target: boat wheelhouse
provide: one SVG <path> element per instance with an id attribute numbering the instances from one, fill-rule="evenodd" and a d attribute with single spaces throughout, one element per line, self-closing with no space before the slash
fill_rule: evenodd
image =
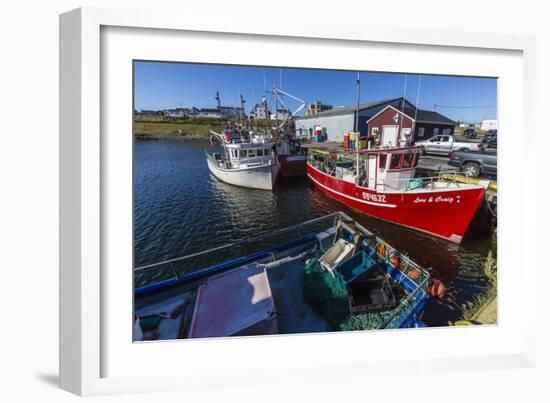
<path id="1" fill-rule="evenodd" d="M 309 158 L 307 166 L 308 176 L 319 189 L 333 198 L 363 213 L 457 243 L 461 242 L 471 221 L 484 197 L 485 187 L 481 185 L 466 184 L 437 177 L 422 178 L 416 177 L 416 169 L 421 151 L 419 147 L 385 147 L 354 151 L 347 157 L 342 155 L 331 158 L 313 155 Z"/>
<path id="2" fill-rule="evenodd" d="M 243 142 L 239 139 L 234 139 L 227 135 L 223 135 L 213 132 L 211 133 L 215 135 L 221 140 L 223 148 L 223 153 L 207 153 L 207 163 L 212 174 L 221 181 L 234 185 L 243 187 L 266 190 L 272 190 L 280 169 L 280 165 L 274 152 L 272 143 L 268 139 L 257 137 L 253 137 L 250 142 Z"/>

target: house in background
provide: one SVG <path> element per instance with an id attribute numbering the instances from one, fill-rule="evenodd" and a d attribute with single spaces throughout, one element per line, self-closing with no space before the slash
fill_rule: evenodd
<path id="1" fill-rule="evenodd" d="M 244 116 L 244 110 L 242 107 L 224 106 L 220 106 L 218 109 L 220 112 L 222 118 L 226 119 L 230 119 L 239 118 Z"/>
<path id="2" fill-rule="evenodd" d="M 374 135 L 380 137 L 382 146 L 394 146 L 399 145 L 399 140 L 409 137 L 413 141 L 425 140 L 433 136 L 442 134 L 447 135 L 454 134 L 456 122 L 444 116 L 437 112 L 418 109 L 407 103 L 404 108 L 399 108 L 392 105 L 388 105 L 368 120 L 369 135 Z"/>
<path id="3" fill-rule="evenodd" d="M 494 119 L 486 119 L 488 120 L 483 120 L 481 123 L 481 130 L 487 131 L 490 130 L 498 130 L 498 120 Z"/>
<path id="4" fill-rule="evenodd" d="M 276 114 L 272 114 L 271 117 L 272 121 L 273 120 L 283 121 L 290 117 L 290 111 L 286 109 L 277 109 Z"/>
<path id="5" fill-rule="evenodd" d="M 367 121 L 373 116 L 390 104 L 400 109 L 403 105 L 409 108 L 414 108 L 413 104 L 401 97 L 399 98 L 389 99 L 366 103 L 359 105 L 359 118 L 356 119 L 358 109 L 356 105 L 347 107 L 338 107 L 315 114 L 296 118 L 295 123 L 296 133 L 298 137 L 311 136 L 316 126 L 326 129 L 328 141 L 342 142 L 345 133 L 354 132 L 360 132 L 361 135 L 367 135 L 368 131 L 368 126 Z M 355 126 L 358 122 L 358 127 Z"/>
<path id="6" fill-rule="evenodd" d="M 306 116 L 313 115 L 314 115 L 324 111 L 333 109 L 333 105 L 325 105 L 320 102 L 321 101 L 317 101 L 312 104 L 310 104 L 306 112 Z"/>
<path id="7" fill-rule="evenodd" d="M 249 116 L 252 119 L 260 120 L 271 119 L 271 111 L 266 103 L 262 102 L 263 103 L 257 104 L 252 108 L 252 109 Z"/>
<path id="8" fill-rule="evenodd" d="M 222 113 L 216 108 L 201 108 L 200 111 L 197 116 L 203 118 L 215 118 L 219 119 L 222 118 Z"/>
<path id="9" fill-rule="evenodd" d="M 187 108 L 174 108 L 176 109 L 172 109 L 166 110 L 166 111 L 170 117 L 185 117 L 189 116 L 189 109 Z"/>

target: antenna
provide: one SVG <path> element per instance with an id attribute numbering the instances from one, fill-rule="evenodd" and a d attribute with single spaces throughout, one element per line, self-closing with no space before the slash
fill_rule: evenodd
<path id="1" fill-rule="evenodd" d="M 217 90 L 215 99 L 217 102 L 217 108 L 220 109 L 221 109 L 221 102 L 219 94 L 219 90 L 218 92 Z"/>

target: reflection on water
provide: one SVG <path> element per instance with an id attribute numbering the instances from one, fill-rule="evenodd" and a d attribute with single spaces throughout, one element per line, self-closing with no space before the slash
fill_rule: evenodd
<path id="1" fill-rule="evenodd" d="M 357 220 L 368 229 L 408 255 L 419 264 L 431 268 L 432 273 L 446 284 L 448 291 L 443 300 L 431 302 L 426 310 L 424 319 L 430 325 L 443 325 L 460 318 L 460 306 L 471 300 L 485 283 L 482 264 L 489 250 L 496 252 L 496 235 L 486 238 L 467 237 L 460 246 L 360 214 L 329 198 L 313 187 L 307 178 L 279 179 L 273 192 L 235 187 L 219 181 L 211 175 L 206 164 L 205 151 L 211 146 L 207 143 L 194 141 L 153 142 L 135 142 L 134 205 L 135 267 L 187 255 L 302 222 L 340 210 Z"/>

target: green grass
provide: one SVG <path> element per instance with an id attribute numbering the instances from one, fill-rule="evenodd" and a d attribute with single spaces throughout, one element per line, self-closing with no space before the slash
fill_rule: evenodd
<path id="1" fill-rule="evenodd" d="M 489 251 L 484 266 L 484 273 L 488 280 L 488 285 L 484 293 L 475 297 L 473 301 L 463 306 L 463 316 L 465 320 L 474 321 L 482 309 L 486 307 L 497 295 L 497 266 L 496 261 L 493 257 L 491 251 Z"/>
<path id="2" fill-rule="evenodd" d="M 214 122 L 210 124 L 185 122 L 136 122 L 135 120 L 133 127 L 133 131 L 135 135 L 152 135 L 157 134 L 161 135 L 178 134 L 196 136 L 209 136 L 211 130 L 217 131 L 221 130 L 222 125 L 218 122 Z"/>
<path id="3" fill-rule="evenodd" d="M 135 116 L 133 124 L 133 132 L 135 136 L 149 136 L 155 138 L 175 138 L 198 137 L 210 137 L 210 129 L 219 133 L 228 122 L 219 119 L 197 118 L 174 118 L 162 116 Z M 259 127 L 265 127 L 265 122 L 259 120 L 257 123 Z"/>

